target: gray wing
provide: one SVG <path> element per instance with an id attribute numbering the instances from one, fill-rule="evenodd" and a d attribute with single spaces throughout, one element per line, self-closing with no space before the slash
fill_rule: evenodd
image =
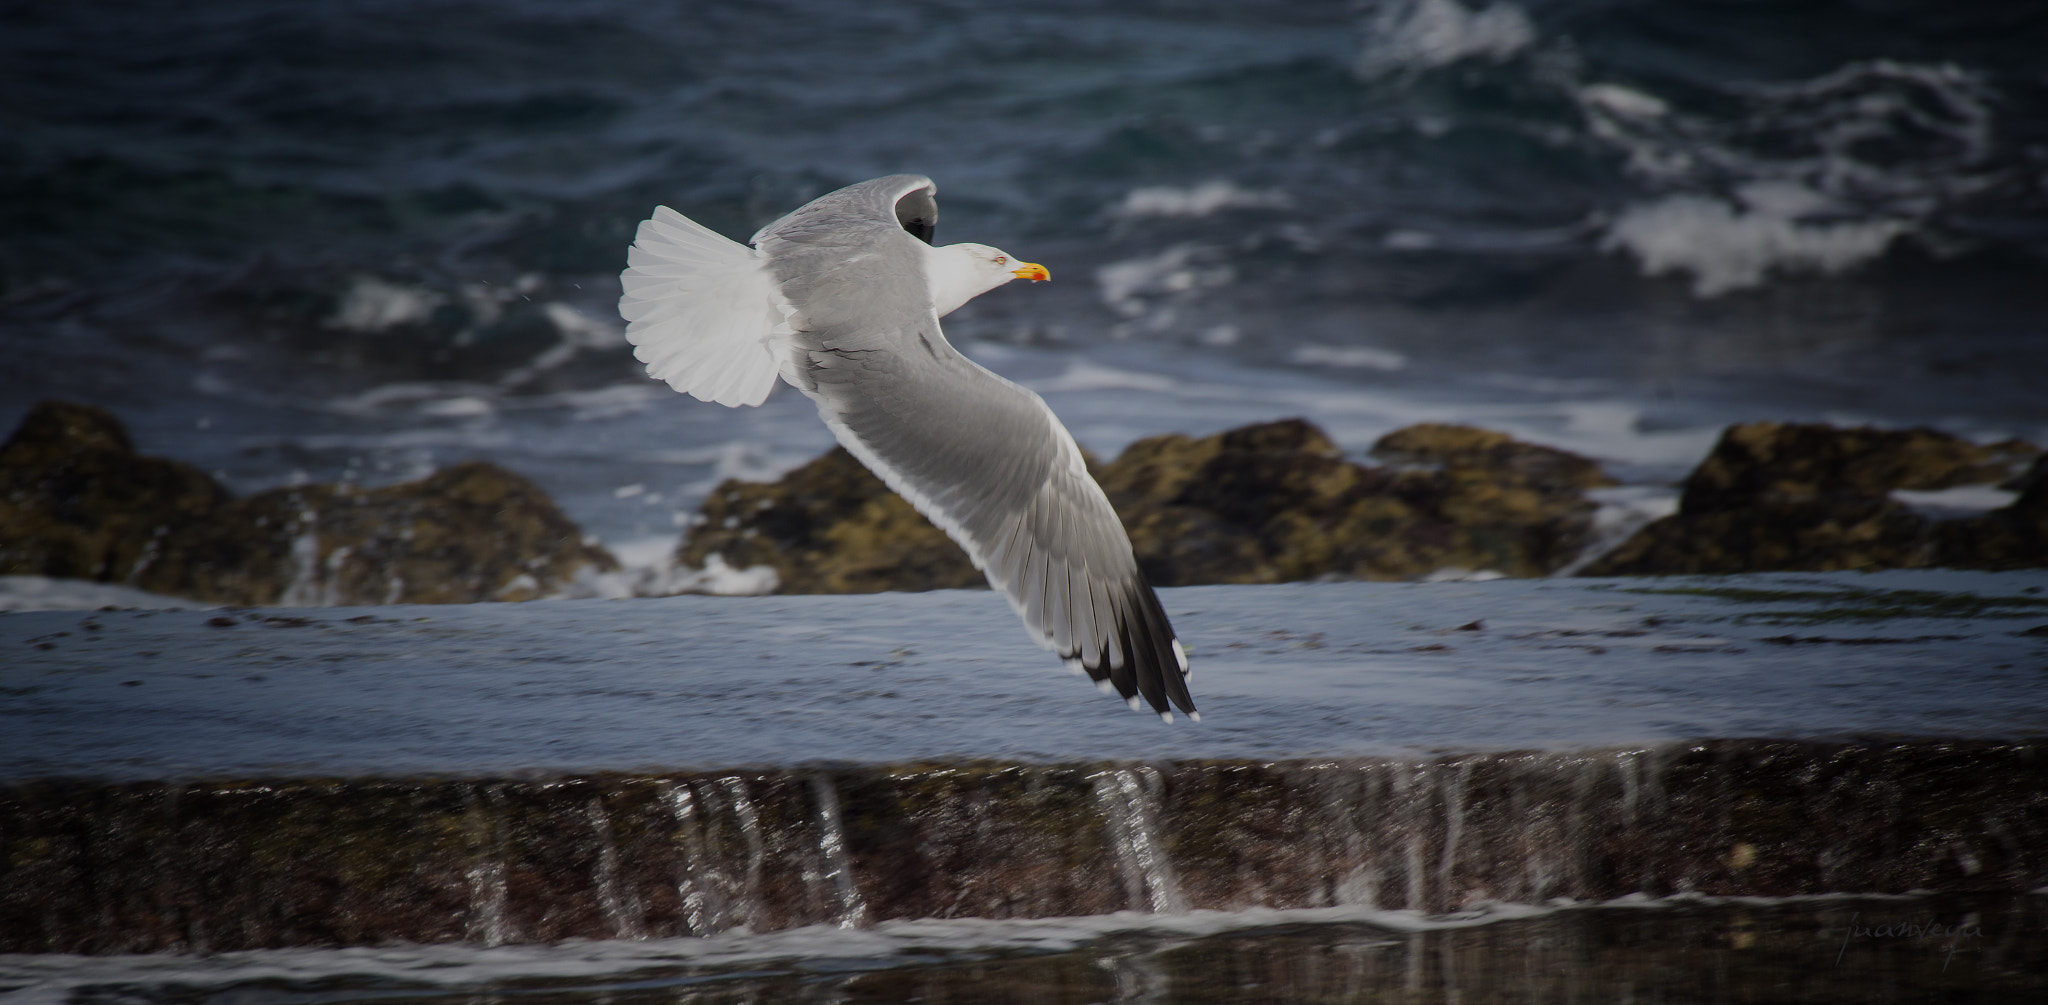
<path id="1" fill-rule="evenodd" d="M 899 217 L 906 194 L 930 203 L 931 182 L 918 176 L 892 176 L 839 191 L 806 206 L 755 236 L 790 306 L 795 334 L 785 374 L 816 403 L 840 443 L 954 539 L 1008 598 L 1036 639 L 1134 702 L 1139 693 L 1162 715 L 1171 703 L 1193 715 L 1185 657 L 1153 590 L 1137 567 L 1127 535 L 1068 432 L 1036 394 L 982 368 L 950 347 L 931 308 L 923 271 L 923 249 Z"/>

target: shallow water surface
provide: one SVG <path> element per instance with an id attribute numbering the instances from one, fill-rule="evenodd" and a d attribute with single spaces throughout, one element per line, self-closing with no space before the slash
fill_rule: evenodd
<path id="1" fill-rule="evenodd" d="M 1678 898 L 1556 908 L 1497 908 L 1441 917 L 1364 910 L 1198 912 L 1180 916 L 1120 915 L 1073 919 L 887 923 L 865 932 L 820 927 L 770 935 L 528 947 L 391 947 L 379 950 L 255 952 L 214 957 L 0 958 L 0 987 L 21 988 L 25 1000 L 178 1005 L 327 1005 L 439 1001 L 617 1005 L 765 1002 L 1462 1002 L 2007 1002 L 2048 988 L 2048 897 L 2015 897 L 1971 896 L 1722 900 Z"/>

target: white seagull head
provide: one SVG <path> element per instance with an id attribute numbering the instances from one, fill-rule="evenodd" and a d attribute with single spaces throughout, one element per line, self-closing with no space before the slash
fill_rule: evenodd
<path id="1" fill-rule="evenodd" d="M 1049 281 L 1049 272 L 1043 265 L 1020 261 L 997 248 L 980 244 L 964 243 L 930 248 L 927 253 L 927 277 L 936 314 L 944 316 L 973 298 L 1015 279 Z"/>

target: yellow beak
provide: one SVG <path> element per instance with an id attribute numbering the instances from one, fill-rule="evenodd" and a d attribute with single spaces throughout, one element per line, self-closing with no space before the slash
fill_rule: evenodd
<path id="1" fill-rule="evenodd" d="M 1012 273 L 1013 277 L 1038 281 L 1049 281 L 1049 272 L 1044 266 L 1034 263 L 1019 263 Z"/>

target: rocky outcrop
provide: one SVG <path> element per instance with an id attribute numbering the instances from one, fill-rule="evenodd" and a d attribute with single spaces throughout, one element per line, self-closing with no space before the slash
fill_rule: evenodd
<path id="1" fill-rule="evenodd" d="M 100 408 L 63 403 L 37 405 L 0 451 L 0 573 L 92 579 L 215 603 L 309 605 L 466 602 L 527 599 L 560 591 L 582 570 L 609 571 L 618 566 L 607 551 L 584 542 L 580 531 L 535 484 L 509 471 L 480 461 L 456 465 L 419 481 L 372 489 L 348 484 L 287 487 L 237 500 L 204 473 L 186 464 L 138 455 L 119 421 Z"/>
<path id="2" fill-rule="evenodd" d="M 1175 434 L 1140 441 L 1094 472 L 1128 530 L 1141 565 L 1157 586 L 1277 582 L 1316 578 L 1413 579 L 1446 569 L 1487 570 L 1518 576 L 1543 575 L 1572 561 L 1587 540 L 1592 509 L 1582 490 L 1609 482 L 1590 460 L 1471 427 L 1427 424 L 1391 433 L 1374 450 L 1398 467 L 1354 463 L 1321 431 L 1303 420 L 1285 420 L 1198 438 Z M 715 557 L 732 567 L 772 566 L 785 593 L 914 590 L 981 585 L 983 581 L 961 550 L 843 451 L 837 449 L 771 484 L 730 481 L 716 489 L 678 551 L 679 563 L 701 569 Z"/>
<path id="3" fill-rule="evenodd" d="M 2019 440 L 1983 445 L 1929 429 L 1889 430 L 1762 422 L 1732 426 L 1685 482 L 1678 513 L 1654 522 L 1582 571 L 1586 575 L 1681 574 L 1792 570 L 1819 571 L 1936 566 L 2008 569 L 2048 565 L 2048 493 L 2037 483 L 2013 505 L 1970 520 L 1936 521 L 1891 498 L 1894 490 L 1932 490 L 2003 482 L 2040 450 Z"/>

